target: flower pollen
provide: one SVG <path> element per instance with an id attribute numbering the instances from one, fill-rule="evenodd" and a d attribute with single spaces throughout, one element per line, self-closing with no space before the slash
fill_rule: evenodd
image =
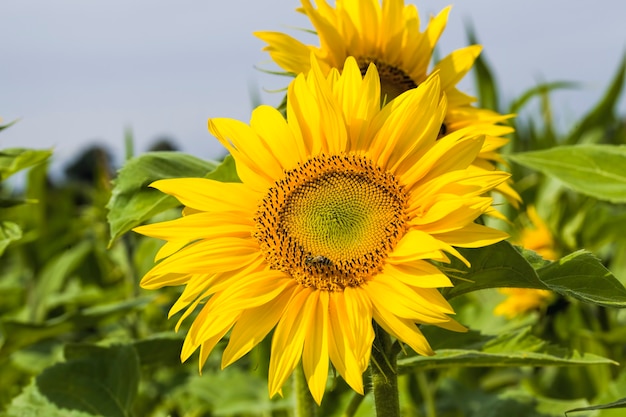
<path id="1" fill-rule="evenodd" d="M 275 183 L 259 206 L 255 220 L 257 225 L 256 237 L 270 267 L 288 273 L 301 285 L 327 291 L 340 291 L 347 287 L 359 286 L 382 270 L 386 257 L 406 231 L 406 195 L 394 176 L 375 165 L 367 158 L 355 155 L 319 155 L 285 173 L 284 177 Z"/>

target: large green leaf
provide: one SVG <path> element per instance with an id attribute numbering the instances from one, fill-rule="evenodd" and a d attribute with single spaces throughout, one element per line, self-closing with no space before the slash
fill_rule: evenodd
<path id="1" fill-rule="evenodd" d="M 563 410 L 570 408 L 583 406 L 589 403 L 583 399 L 561 399 L 547 398 L 536 392 L 528 392 L 522 388 L 510 388 L 504 391 L 498 390 L 486 390 L 480 389 L 481 384 L 469 385 L 450 378 L 441 383 L 437 384 L 441 386 L 437 394 L 436 403 L 438 410 L 446 410 L 440 414 L 448 416 L 478 417 L 563 417 Z M 579 417 L 591 417 L 588 415 L 582 415 Z M 451 409 L 457 413 L 450 413 Z"/>
<path id="2" fill-rule="evenodd" d="M 43 162 L 51 156 L 52 152 L 47 150 L 36 150 L 21 148 L 11 148 L 0 151 L 0 181 L 4 180 L 16 172 Z"/>
<path id="3" fill-rule="evenodd" d="M 586 251 L 580 250 L 537 270 L 540 279 L 549 289 L 563 295 L 578 299 L 585 302 L 610 307 L 626 307 L 626 289 L 620 282 L 601 262 L 597 257 Z"/>
<path id="4" fill-rule="evenodd" d="M 5 221 L 0 221 L 0 255 L 2 255 L 10 243 L 14 241 L 19 240 L 22 236 L 22 232 L 19 226 L 13 222 Z"/>
<path id="5" fill-rule="evenodd" d="M 163 367 L 180 365 L 180 354 L 182 347 L 184 336 L 175 333 L 167 332 L 169 333 L 158 334 L 142 340 L 136 341 L 133 345 L 137 353 L 142 366 L 155 367 Z"/>
<path id="6" fill-rule="evenodd" d="M 561 146 L 545 150 L 506 155 L 512 161 L 556 178 L 572 189 L 591 197 L 616 203 L 626 203 L 626 146 L 600 145 L 577 145 L 573 146 Z"/>
<path id="7" fill-rule="evenodd" d="M 455 279 L 455 287 L 442 289 L 443 294 L 449 299 L 469 292 L 491 288 L 515 287 L 520 288 L 548 289 L 562 295 L 572 297 L 587 303 L 611 307 L 626 307 L 626 289 L 620 282 L 602 263 L 597 257 L 584 249 L 568 255 L 557 261 L 549 262 L 540 258 L 534 252 L 514 247 L 505 241 L 487 247 L 472 249 L 459 249 L 460 253 L 472 264 L 469 268 L 455 258 L 450 265 L 443 264 L 439 266 L 451 277 Z"/>
<path id="8" fill-rule="evenodd" d="M 591 354 L 584 354 L 551 345 L 531 334 L 531 329 L 527 328 L 517 333 L 508 333 L 493 337 L 479 335 L 474 332 L 467 335 L 458 335 L 448 332 L 446 341 L 441 343 L 442 338 L 436 335 L 441 330 L 424 327 L 424 334 L 432 344 L 436 354 L 432 356 L 424 356 L 416 355 L 398 360 L 399 372 L 403 373 L 415 370 L 455 367 L 500 367 L 523 366 L 573 366 L 597 364 L 618 364 L 612 360 Z"/>
<path id="9" fill-rule="evenodd" d="M 151 152 L 129 160 L 120 171 L 114 185 L 111 197 L 107 205 L 109 212 L 107 217 L 110 225 L 111 242 L 131 229 L 164 210 L 175 207 L 179 204 L 174 198 L 149 187 L 150 183 L 160 179 L 171 178 L 198 177 L 204 177 L 217 167 L 216 163 L 202 160 L 187 154 L 172 152 Z"/>
<path id="10" fill-rule="evenodd" d="M 103 347 L 92 345 L 67 345 L 65 349 L 66 362 L 57 364 L 43 371 L 36 379 L 36 384 L 39 391 L 53 403 L 62 408 L 81 411 L 108 417 L 130 417 L 132 403 L 137 392 L 139 381 L 139 364 L 136 352 L 132 346 L 120 345 L 108 347 Z"/>
<path id="11" fill-rule="evenodd" d="M 460 249 L 461 254 L 472 264 L 469 269 L 455 258 L 450 265 L 443 264 L 442 267 L 451 277 L 456 278 L 454 287 L 448 288 L 443 291 L 447 299 L 466 293 L 483 289 L 505 287 L 538 288 L 545 288 L 544 284 L 540 281 L 533 267 L 515 247 L 504 241 L 486 247 L 474 249 Z"/>
<path id="12" fill-rule="evenodd" d="M 7 409 L 6 414 L 2 414 L 3 417 L 102 417 L 97 415 L 76 410 L 69 410 L 66 408 L 60 408 L 50 401 L 42 394 L 38 391 L 35 381 L 25 388 L 19 396 L 15 397 Z"/>

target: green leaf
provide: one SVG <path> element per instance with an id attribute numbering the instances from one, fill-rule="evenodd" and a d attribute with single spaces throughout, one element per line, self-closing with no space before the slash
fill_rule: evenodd
<path id="1" fill-rule="evenodd" d="M 144 339 L 134 342 L 134 347 L 138 355 L 141 366 L 165 367 L 170 366 L 179 366 L 181 363 L 180 357 L 184 336 L 171 332 L 154 335 L 149 338 Z"/>
<path id="2" fill-rule="evenodd" d="M 111 321 L 126 316 L 131 312 L 143 308 L 153 299 L 146 297 L 104 305 L 97 306 L 74 313 L 48 320 L 43 323 L 31 323 L 5 319 L 0 321 L 0 360 L 9 356 L 12 352 L 40 341 L 78 330 L 94 326 L 106 321 Z"/>
<path id="3" fill-rule="evenodd" d="M 445 331 L 429 327 L 423 327 L 424 334 L 429 341 L 433 341 L 435 356 L 423 356 L 417 355 L 400 359 L 398 363 L 400 373 L 418 370 L 454 367 L 503 367 L 526 366 L 573 366 L 597 364 L 618 364 L 612 360 L 591 354 L 584 354 L 551 345 L 531 334 L 531 327 L 527 328 L 517 333 L 508 333 L 493 337 L 481 335 L 471 332 L 466 336 L 447 332 L 448 339 L 444 342 L 440 341 L 445 338 L 436 334 Z M 467 337 L 467 343 L 464 343 L 464 337 Z M 457 347 L 466 345 L 465 349 Z"/>
<path id="4" fill-rule="evenodd" d="M 241 182 L 237 174 L 235 162 L 231 155 L 227 155 L 221 163 L 211 172 L 204 177 L 222 182 Z"/>
<path id="5" fill-rule="evenodd" d="M 22 231 L 18 225 L 12 222 L 6 221 L 0 221 L 0 255 L 2 255 L 7 247 L 11 242 L 19 240 L 22 236 Z"/>
<path id="6" fill-rule="evenodd" d="M 51 402 L 42 394 L 38 391 L 35 381 L 25 388 L 20 395 L 14 398 L 2 417 L 101 417 L 93 414 L 75 410 L 61 409 Z"/>
<path id="7" fill-rule="evenodd" d="M 563 417 L 563 409 L 583 406 L 589 404 L 583 399 L 567 400 L 548 398 L 537 392 L 528 392 L 521 388 L 511 387 L 505 390 L 487 390 L 481 389 L 482 384 L 466 384 L 454 379 L 448 379 L 436 385 L 442 387 L 438 390 L 436 401 L 438 410 L 446 410 L 445 416 L 484 417 Z M 452 409 L 456 413 L 451 413 Z"/>
<path id="8" fill-rule="evenodd" d="M 101 347 L 93 345 L 68 345 L 65 349 L 66 362 L 55 365 L 43 371 L 36 379 L 36 384 L 39 391 L 58 407 L 81 411 L 109 417 L 130 417 L 132 403 L 137 392 L 139 381 L 139 364 L 136 352 L 132 346 L 119 345 L 108 347 Z"/>
<path id="9" fill-rule="evenodd" d="M 37 283 L 32 293 L 33 301 L 32 299 L 33 310 L 32 314 L 35 320 L 42 320 L 47 314 L 51 300 L 51 295 L 55 294 L 62 290 L 63 286 L 74 272 L 85 260 L 87 256 L 93 249 L 93 242 L 89 240 L 78 241 L 73 247 L 71 247 L 48 260 L 37 277 Z"/>
<path id="10" fill-rule="evenodd" d="M 110 225 L 111 243 L 117 238 L 148 219 L 161 212 L 179 205 L 177 200 L 155 189 L 149 188 L 150 184 L 156 180 L 168 178 L 204 177 L 217 167 L 216 163 L 202 160 L 186 154 L 174 152 L 151 152 L 129 160 L 120 171 L 114 185 L 111 197 L 107 205 L 109 212 L 107 218 Z"/>
<path id="11" fill-rule="evenodd" d="M 38 164 L 46 160 L 51 156 L 52 152 L 47 150 L 36 150 L 21 148 L 12 148 L 0 151 L 0 181 L 2 181 L 19 171 Z"/>
<path id="12" fill-rule="evenodd" d="M 566 416 L 569 413 L 584 411 L 589 411 L 596 410 L 607 409 L 626 408 L 626 398 L 622 398 L 622 399 L 606 404 L 592 406 L 572 409 L 565 412 Z"/>
<path id="13" fill-rule="evenodd" d="M 587 145 L 561 146 L 545 150 L 506 155 L 506 158 L 521 165 L 537 170 L 549 176 L 556 178 L 572 189 L 583 194 L 602 200 L 618 203 L 626 203 L 626 146 L 600 145 Z"/>
<path id="14" fill-rule="evenodd" d="M 608 307 L 626 307 L 626 289 L 601 262 L 597 257 L 586 251 L 580 250 L 537 270 L 540 279 L 550 290 L 585 302 Z"/>
<path id="15" fill-rule="evenodd" d="M 289 398 L 280 398 L 270 399 L 267 394 L 267 383 L 266 379 L 238 367 L 232 366 L 220 371 L 208 371 L 201 376 L 196 376 L 189 379 L 186 384 L 180 384 L 171 395 L 183 404 L 185 410 L 194 410 L 193 415 L 212 416 L 238 416 L 251 415 L 251 410 L 255 411 L 256 415 L 273 415 L 272 411 L 279 415 L 278 411 L 292 410 L 293 404 Z"/>
<path id="16" fill-rule="evenodd" d="M 450 265 L 441 264 L 441 268 L 452 278 L 459 278 L 455 282 L 455 286 L 444 290 L 444 295 L 449 299 L 470 292 L 490 288 L 510 287 L 531 288 L 546 288 L 544 284 L 540 281 L 534 269 L 521 253 L 508 242 L 504 241 L 485 247 L 473 249 L 459 249 L 459 251 L 471 264 L 469 270 L 460 260 L 454 259 Z"/>

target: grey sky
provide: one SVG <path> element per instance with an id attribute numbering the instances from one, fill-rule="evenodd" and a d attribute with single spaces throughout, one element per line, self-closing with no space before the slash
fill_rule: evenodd
<path id="1" fill-rule="evenodd" d="M 136 152 L 143 152 L 151 141 L 161 136 L 174 137 L 181 149 L 201 157 L 216 157 L 221 152 L 217 141 L 205 130 L 208 117 L 230 117 L 247 121 L 250 113 L 250 84 L 257 89 L 278 89 L 287 83 L 289 79 L 260 73 L 253 66 L 271 67 L 268 56 L 261 51 L 264 44 L 250 33 L 259 30 L 281 30 L 297 35 L 290 27 L 310 27 L 307 20 L 293 10 L 300 4 L 295 0 L 222 1 L 164 0 L 2 0 L 0 17 L 0 116 L 6 122 L 19 117 L 21 122 L 0 134 L 0 148 L 20 146 L 43 148 L 54 147 L 56 160 L 63 160 L 93 141 L 104 143 L 121 158 L 124 127 L 131 127 L 136 137 Z M 570 80 L 584 82 L 584 90 L 557 94 L 557 115 L 561 125 L 570 125 L 601 96 L 626 49 L 626 3 L 622 0 L 527 0 L 522 2 L 486 0 L 464 0 L 454 4 L 448 26 L 440 42 L 440 51 L 444 54 L 466 45 L 464 21 L 471 20 L 484 47 L 484 52 L 494 68 L 505 97 L 510 99 L 541 81 Z M 448 5 L 449 1 L 427 0 L 416 2 L 423 19 Z M 282 95 L 263 92 L 261 98 L 266 103 L 276 105 Z M 471 78 L 461 84 L 466 91 L 472 92 Z M 626 100 L 621 99 L 621 112 L 626 113 Z"/>

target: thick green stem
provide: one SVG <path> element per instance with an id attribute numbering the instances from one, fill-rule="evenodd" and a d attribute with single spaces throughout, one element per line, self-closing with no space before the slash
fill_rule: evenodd
<path id="1" fill-rule="evenodd" d="M 295 407 L 296 409 L 295 417 L 315 417 L 318 407 L 309 390 L 302 366 L 297 366 L 294 372 L 294 387 L 296 403 Z"/>
<path id="2" fill-rule="evenodd" d="M 387 333 L 376 325 L 376 338 L 372 352 L 371 374 L 376 413 L 376 417 L 399 417 L 400 413 L 398 387 L 397 368 L 397 355 L 390 337 Z"/>

